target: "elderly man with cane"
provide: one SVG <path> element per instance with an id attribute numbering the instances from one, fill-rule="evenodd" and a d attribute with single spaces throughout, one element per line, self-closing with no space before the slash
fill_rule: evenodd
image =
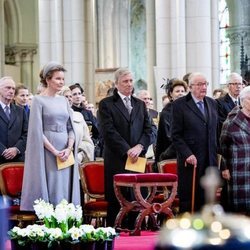
<path id="1" fill-rule="evenodd" d="M 210 166 L 217 167 L 217 128 L 218 118 L 217 105 L 216 101 L 211 98 L 206 96 L 208 83 L 204 75 L 197 72 L 191 74 L 189 77 L 189 84 L 190 92 L 185 96 L 173 102 L 173 120 L 172 139 L 177 153 L 178 173 L 178 193 L 180 200 L 180 213 L 199 211 L 205 202 L 204 195 L 204 191 L 200 184 L 200 179 L 205 173 L 206 168 Z"/>

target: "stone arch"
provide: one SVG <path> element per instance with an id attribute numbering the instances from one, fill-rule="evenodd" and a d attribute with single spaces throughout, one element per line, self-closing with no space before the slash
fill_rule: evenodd
<path id="1" fill-rule="evenodd" d="M 5 45 L 9 45 L 13 44 L 18 43 L 22 40 L 22 31 L 21 33 L 22 27 L 22 21 L 20 12 L 19 5 L 17 0 L 13 0 L 11 1 L 5 0 L 4 3 L 4 9 L 5 29 Z"/>

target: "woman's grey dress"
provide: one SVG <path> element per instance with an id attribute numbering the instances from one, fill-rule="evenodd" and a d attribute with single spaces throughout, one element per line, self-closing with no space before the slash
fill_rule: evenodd
<path id="1" fill-rule="evenodd" d="M 35 96 L 32 101 L 29 123 L 24 175 L 21 199 L 21 210 L 33 211 L 34 200 L 41 198 L 55 205 L 59 203 L 62 199 L 66 199 L 68 202 L 72 202 L 76 205 L 80 204 L 80 191 L 77 160 L 75 165 L 61 170 L 57 169 L 56 157 L 44 147 L 44 136 L 57 150 L 61 150 L 67 148 L 69 136 L 70 137 L 74 138 L 74 133 L 70 107 L 65 97 L 59 96 L 54 97 L 44 96 Z"/>

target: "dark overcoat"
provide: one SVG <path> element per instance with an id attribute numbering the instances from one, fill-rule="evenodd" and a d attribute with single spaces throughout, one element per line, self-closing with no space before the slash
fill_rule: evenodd
<path id="1" fill-rule="evenodd" d="M 11 161 L 24 161 L 24 155 L 26 147 L 27 136 L 28 124 L 28 119 L 27 115 L 25 111 L 22 107 L 16 106 L 15 104 L 11 104 L 10 107 L 10 120 L 8 120 L 4 111 L 0 105 L 0 163 L 3 163 Z M 17 147 L 20 152 L 16 157 L 11 160 L 7 160 L 3 157 L 1 156 L 3 152 L 6 148 L 10 148 L 11 147 Z"/>
<path id="2" fill-rule="evenodd" d="M 172 135 L 172 122 L 173 116 L 172 111 L 173 113 L 172 105 L 172 101 L 165 106 L 160 114 L 160 116 L 157 134 L 156 152 L 155 157 L 155 161 L 158 162 L 163 160 L 168 159 L 176 158 L 176 152 L 172 142 L 171 133 Z"/>
<path id="3" fill-rule="evenodd" d="M 218 119 L 217 104 L 211 97 L 205 97 L 204 102 L 206 113 L 206 118 L 200 111 L 194 101 L 190 93 L 185 96 L 180 98 L 173 102 L 173 115 L 172 138 L 177 154 L 178 170 L 178 194 L 180 198 L 180 211 L 182 212 L 191 210 L 192 181 L 193 171 L 193 166 L 185 166 L 185 160 L 194 153 L 198 161 L 196 170 L 195 205 L 195 210 L 199 210 L 204 203 L 204 192 L 200 184 L 200 180 L 208 166 L 213 166 L 217 167 L 217 133 Z"/>
<path id="4" fill-rule="evenodd" d="M 223 125 L 221 133 L 220 141 L 221 147 L 221 151 L 226 169 L 229 169 L 231 177 L 229 184 L 229 204 L 231 209 L 236 212 L 250 212 L 250 132 L 249 127 L 250 123 L 250 119 L 243 114 L 241 110 L 238 110 L 237 114 L 231 118 L 230 115 Z"/>
<path id="5" fill-rule="evenodd" d="M 105 198 L 109 201 L 117 200 L 114 194 L 113 181 L 113 175 L 120 173 L 125 173 L 125 163 L 127 159 L 127 151 L 132 147 L 138 144 L 142 144 L 144 147 L 142 154 L 145 154 L 148 147 L 151 143 L 151 139 L 152 127 L 149 115 L 144 102 L 132 96 L 131 99 L 132 111 L 130 116 L 122 100 L 116 90 L 115 90 L 113 95 L 102 100 L 99 105 L 100 126 L 104 140 L 104 155 L 105 177 Z"/>

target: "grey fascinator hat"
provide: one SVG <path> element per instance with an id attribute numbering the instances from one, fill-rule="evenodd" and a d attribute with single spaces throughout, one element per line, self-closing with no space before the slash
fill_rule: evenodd
<path id="1" fill-rule="evenodd" d="M 63 71 L 65 72 L 66 70 L 62 65 L 57 62 L 53 61 L 50 62 L 48 62 L 45 66 L 44 64 L 43 71 L 43 78 L 45 79 L 49 72 L 57 70 L 59 71 Z"/>

